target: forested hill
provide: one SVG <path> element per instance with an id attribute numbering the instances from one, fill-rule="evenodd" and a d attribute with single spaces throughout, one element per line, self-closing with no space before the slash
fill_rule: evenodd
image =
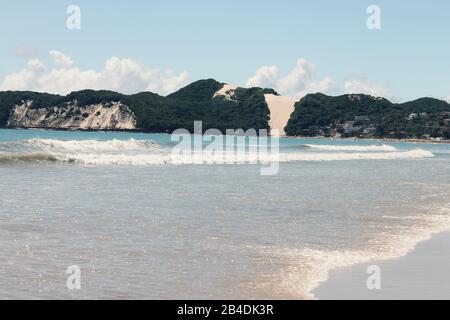
<path id="1" fill-rule="evenodd" d="M 342 137 L 413 138 L 435 138 L 450 139 L 450 105 L 445 101 L 429 98 L 424 98 L 409 102 L 397 104 L 384 99 L 361 94 L 345 95 L 333 97 L 322 94 L 309 94 L 296 103 L 294 112 L 291 116 L 286 128 L 286 133 L 291 136 L 319 136 Z"/>
<path id="2" fill-rule="evenodd" d="M 222 130 L 240 128 L 246 130 L 251 128 L 260 129 L 269 129 L 269 110 L 264 98 L 265 93 L 276 93 L 270 89 L 252 88 L 248 89 L 238 88 L 230 92 L 231 99 L 224 96 L 215 96 L 216 92 L 225 85 L 212 79 L 195 82 L 166 97 L 148 92 L 131 95 L 125 95 L 109 91 L 101 91 L 85 90 L 71 93 L 65 96 L 31 92 L 0 92 L 0 127 L 19 127 L 66 128 L 77 129 L 78 126 L 89 129 L 120 129 L 125 127 L 150 132 L 171 132 L 176 129 L 184 128 L 192 131 L 194 121 L 203 120 L 203 129 L 216 128 Z M 113 105 L 119 109 L 106 121 L 107 125 L 100 126 L 105 122 L 104 116 Z M 130 112 L 133 116 L 134 120 L 127 119 L 127 126 L 118 124 L 121 117 L 125 119 Z M 57 117 L 71 118 L 63 121 Z M 103 110 L 93 106 L 102 106 Z M 83 123 L 83 118 L 90 120 Z"/>
<path id="3" fill-rule="evenodd" d="M 270 112 L 264 94 L 277 94 L 274 90 L 258 88 L 235 88 L 223 95 L 217 95 L 219 90 L 223 91 L 224 84 L 212 79 L 195 82 L 165 97 L 149 92 L 145 92 L 132 95 L 124 95 L 117 92 L 86 90 L 71 93 L 65 96 L 31 92 L 0 92 L 0 127 L 21 128 L 89 129 L 96 130 L 138 130 L 157 133 L 173 131 L 182 127 L 192 132 L 194 121 L 203 120 L 203 129 L 217 128 L 223 132 L 227 129 L 269 129 Z M 430 98 L 424 98 L 405 103 L 396 104 L 384 99 L 361 94 L 342 95 L 334 97 L 318 93 L 308 95 L 298 101 L 285 129 L 287 136 L 363 137 L 390 138 L 429 138 L 450 139 L 450 106 L 447 102 Z M 277 111 L 277 106 L 271 106 L 271 110 Z"/>

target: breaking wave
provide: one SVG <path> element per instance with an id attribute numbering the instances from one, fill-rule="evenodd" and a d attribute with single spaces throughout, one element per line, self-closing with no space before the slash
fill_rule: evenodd
<path id="1" fill-rule="evenodd" d="M 13 162 L 20 161 L 24 162 L 45 161 L 50 161 L 54 162 L 59 160 L 54 156 L 50 154 L 43 152 L 36 152 L 34 153 L 0 153 L 0 163 L 5 162 Z"/>
<path id="2" fill-rule="evenodd" d="M 292 162 L 299 161 L 312 162 L 358 160 L 385 160 L 429 158 L 435 156 L 432 152 L 420 149 L 405 151 L 398 151 L 394 147 L 386 146 L 352 146 L 310 145 L 321 150 L 317 152 L 304 151 L 300 152 L 263 153 L 251 152 L 241 152 L 236 154 L 233 152 L 195 153 L 187 157 L 182 155 L 173 155 L 169 147 L 163 147 L 150 140 L 138 140 L 134 139 L 124 140 L 71 140 L 67 141 L 50 139 L 33 139 L 12 143 L 0 143 L 0 161 L 48 161 L 71 162 L 89 165 L 125 165 L 140 166 L 173 164 L 171 165 L 188 164 L 224 164 L 247 163 Z"/>
<path id="3" fill-rule="evenodd" d="M 381 151 L 390 152 L 397 151 L 397 148 L 394 147 L 389 145 L 371 145 L 367 146 L 347 145 L 323 145 L 305 144 L 304 146 L 308 148 L 320 150 L 333 151 Z"/>
<path id="4" fill-rule="evenodd" d="M 124 140 L 107 140 L 103 141 L 99 140 L 68 140 L 68 141 L 49 139 L 34 139 L 30 140 L 27 140 L 26 143 L 50 151 L 59 151 L 64 150 L 70 152 L 94 152 L 98 153 L 103 152 L 131 151 L 135 151 L 139 150 L 144 151 L 151 149 L 155 149 L 159 147 L 158 144 L 150 140 L 138 140 L 134 139 Z"/>
<path id="5" fill-rule="evenodd" d="M 292 153 L 280 154 L 280 159 L 282 162 L 295 161 L 327 161 L 350 160 L 385 160 L 406 159 L 410 159 L 429 158 L 434 157 L 433 153 L 429 151 L 421 149 L 415 149 L 415 150 L 396 152 L 372 153 L 306 153 Z"/>

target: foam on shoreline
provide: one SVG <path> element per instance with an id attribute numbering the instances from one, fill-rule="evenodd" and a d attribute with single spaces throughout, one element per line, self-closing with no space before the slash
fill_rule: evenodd
<path id="1" fill-rule="evenodd" d="M 296 249 L 288 248 L 282 249 L 278 248 L 274 250 L 273 255 L 278 256 L 284 256 L 284 258 L 290 260 L 289 267 L 282 271 L 282 280 L 279 285 L 293 296 L 309 299 L 317 299 L 314 292 L 320 285 L 329 280 L 331 272 L 337 269 L 341 269 L 365 263 L 379 262 L 397 259 L 405 256 L 414 250 L 419 243 L 431 239 L 433 235 L 448 231 L 450 231 L 450 210 L 447 208 L 440 208 L 438 213 L 431 215 L 426 215 L 406 217 L 400 217 L 396 219 L 410 219 L 415 220 L 419 223 L 412 227 L 408 228 L 397 234 L 383 234 L 383 239 L 384 247 L 357 251 L 328 251 L 313 249 Z M 308 271 L 306 271 L 297 265 L 296 260 L 307 261 Z M 271 251 L 265 247 L 264 251 Z"/>
<path id="2" fill-rule="evenodd" d="M 319 285 L 313 292 L 314 296 L 320 300 L 338 299 L 343 300 L 439 300 L 450 298 L 450 286 L 448 265 L 450 256 L 450 234 L 448 229 L 434 234 L 429 238 L 418 243 L 413 250 L 398 258 L 390 259 L 369 261 L 333 270 L 327 280 Z M 381 271 L 381 290 L 368 290 L 366 283 L 368 276 L 367 271 L 369 266 L 378 266 Z"/>

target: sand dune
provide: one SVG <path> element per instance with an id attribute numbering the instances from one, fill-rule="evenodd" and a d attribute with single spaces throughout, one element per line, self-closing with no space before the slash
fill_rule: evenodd
<path id="1" fill-rule="evenodd" d="M 271 129 L 279 129 L 279 136 L 285 136 L 286 134 L 284 129 L 291 115 L 294 111 L 294 106 L 297 101 L 295 98 L 291 98 L 282 96 L 277 96 L 273 94 L 266 94 L 265 99 L 270 111 L 270 122 L 269 122 Z"/>
<path id="2" fill-rule="evenodd" d="M 271 130 L 276 129 L 278 130 L 280 136 L 285 136 L 286 134 L 284 129 L 288 122 L 292 113 L 293 113 L 295 104 L 298 100 L 294 98 L 279 96 L 272 94 L 265 94 L 265 99 L 270 111 L 270 119 L 269 123 Z M 221 89 L 214 94 L 214 97 L 220 96 L 224 96 L 227 100 L 233 100 L 234 92 L 238 87 L 234 85 L 225 84 Z"/>
<path id="3" fill-rule="evenodd" d="M 224 96 L 225 98 L 229 100 L 233 100 L 232 98 L 234 94 L 234 92 L 238 87 L 233 85 L 227 84 L 225 84 L 221 89 L 214 94 L 214 97 L 220 96 Z"/>

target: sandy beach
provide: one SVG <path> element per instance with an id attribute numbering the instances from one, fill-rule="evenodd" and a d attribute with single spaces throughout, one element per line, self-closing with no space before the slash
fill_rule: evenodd
<path id="1" fill-rule="evenodd" d="M 450 271 L 448 267 L 450 262 L 450 233 L 442 233 L 434 236 L 429 240 L 419 244 L 414 251 L 399 259 L 379 262 L 373 262 L 337 270 L 331 273 L 330 279 L 315 290 L 314 295 L 320 300 L 380 300 L 384 299 L 391 300 L 400 300 L 404 299 L 411 300 L 439 300 L 450 299 Z M 370 265 L 379 265 L 381 272 L 381 290 L 369 290 L 366 283 L 368 278 L 367 270 Z"/>

